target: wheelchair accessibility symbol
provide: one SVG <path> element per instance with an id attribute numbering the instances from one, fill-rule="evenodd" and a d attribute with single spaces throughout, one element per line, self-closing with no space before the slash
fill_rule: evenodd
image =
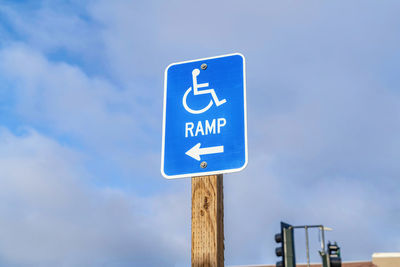
<path id="1" fill-rule="evenodd" d="M 200 73 L 200 69 L 193 69 L 192 73 L 193 87 L 189 87 L 185 93 L 182 100 L 182 103 L 186 111 L 193 114 L 200 114 L 206 112 L 215 103 L 216 106 L 219 106 L 225 103 L 226 103 L 226 99 L 218 100 L 218 98 L 216 94 L 214 89 L 209 89 L 199 90 L 199 88 L 209 87 L 209 83 L 205 83 L 199 84 L 197 82 L 197 77 Z M 187 98 L 188 94 L 193 90 L 193 94 L 196 95 L 211 94 L 212 98 L 208 104 L 208 105 L 203 108 L 198 110 L 192 109 L 187 105 Z"/>

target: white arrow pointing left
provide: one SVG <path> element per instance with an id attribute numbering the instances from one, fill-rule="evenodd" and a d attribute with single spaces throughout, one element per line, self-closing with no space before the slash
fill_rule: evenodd
<path id="1" fill-rule="evenodd" d="M 201 158 L 200 155 L 205 155 L 219 153 L 223 153 L 224 151 L 224 146 L 216 146 L 212 147 L 200 148 L 201 144 L 202 143 L 198 143 L 186 152 L 185 154 L 200 162 Z"/>

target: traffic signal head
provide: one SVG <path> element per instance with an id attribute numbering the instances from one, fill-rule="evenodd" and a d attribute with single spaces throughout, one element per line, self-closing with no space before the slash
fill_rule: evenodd
<path id="1" fill-rule="evenodd" d="M 276 234 L 275 236 L 275 240 L 280 246 L 275 249 L 275 253 L 278 257 L 282 257 L 282 260 L 276 263 L 276 267 L 295 267 L 295 260 L 294 239 L 293 228 L 288 224 L 281 222 L 281 232 Z"/>
<path id="2" fill-rule="evenodd" d="M 276 256 L 280 257 L 283 256 L 284 252 L 283 247 L 281 246 L 277 247 L 276 246 L 275 252 Z M 276 243 L 283 243 L 283 237 L 282 233 L 278 233 L 275 235 L 275 239 Z"/>
<path id="3" fill-rule="evenodd" d="M 340 248 L 335 241 L 334 243 L 328 242 L 327 249 L 328 247 L 328 253 L 329 257 L 330 267 L 341 267 L 341 263 Z"/>

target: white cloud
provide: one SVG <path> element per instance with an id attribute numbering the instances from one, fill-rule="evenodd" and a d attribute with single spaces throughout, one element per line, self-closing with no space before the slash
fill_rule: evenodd
<path id="1" fill-rule="evenodd" d="M 0 248 L 0 258 L 13 262 L 53 263 L 60 258 L 66 258 L 65 265 L 96 264 L 89 260 L 105 254 L 101 262 L 116 266 L 118 261 L 142 260 L 148 266 L 158 265 L 169 254 L 187 263 L 189 239 L 188 188 L 178 190 L 178 196 L 163 196 L 165 182 L 159 175 L 159 147 L 161 123 L 162 78 L 164 66 L 173 61 L 238 51 L 247 56 L 250 158 L 247 170 L 239 174 L 227 175 L 225 180 L 226 214 L 226 263 L 237 264 L 274 262 L 275 257 L 273 235 L 278 229 L 280 219 L 294 224 L 323 223 L 336 229 L 328 236 L 343 245 L 343 256 L 346 260 L 367 259 L 373 251 L 399 249 L 399 237 L 392 230 L 398 228 L 399 205 L 395 200 L 399 194 L 397 177 L 399 173 L 399 102 L 397 73 L 398 25 L 396 9 L 371 2 L 290 4 L 255 1 L 251 3 L 207 2 L 191 4 L 181 1 L 164 2 L 94 1 L 81 10 L 95 26 L 76 15 L 54 7 L 40 9 L 30 17 L 8 9 L 9 18 L 26 44 L 4 46 L 0 53 L 1 76 L 15 82 L 17 110 L 29 126 L 44 129 L 57 137 L 65 135 L 77 139 L 84 147 L 95 150 L 97 165 L 101 165 L 98 155 L 122 162 L 133 187 L 147 189 L 156 185 L 152 199 L 135 198 L 117 190 L 94 188 L 72 178 L 94 175 L 83 168 L 77 168 L 70 151 L 34 133 L 22 138 L 3 133 L 1 147 L 12 146 L 1 161 L 10 178 L 2 181 L 8 190 L 1 192 L 12 205 L 1 207 L 11 216 L 3 222 L 15 227 L 7 237 L 19 233 L 18 246 L 11 241 Z M 58 48 L 82 57 L 92 54 L 89 65 L 105 64 L 103 71 L 108 78 L 89 75 L 88 67 L 52 61 L 49 55 Z M 26 244 L 26 259 L 19 259 L 18 253 L 22 243 Z M 59 249 L 46 256 L 46 251 L 54 248 L 55 240 L 61 240 Z M 10 156 L 16 147 L 21 148 L 12 161 Z M 31 140 L 42 145 L 29 150 Z M 140 246 L 135 254 L 124 248 Z M 171 251 L 170 241 L 182 250 Z M 48 153 L 43 157 L 43 148 L 49 146 Z M 14 216 L 27 217 L 21 223 Z M 164 240 L 158 247 L 153 240 Z M 129 228 L 132 224 L 138 227 L 136 232 Z M 113 246 L 105 247 L 105 239 Z M 53 175 L 61 178 L 48 181 Z M 32 150 L 33 156 L 23 156 Z M 82 244 L 77 249 L 70 244 Z"/>
<path id="2" fill-rule="evenodd" d="M 129 157 L 129 161 L 136 157 L 137 162 L 144 156 L 154 154 L 153 150 L 144 152 L 143 155 L 139 155 L 145 146 L 158 150 L 158 138 L 155 142 L 154 132 L 160 131 L 154 122 L 154 118 L 146 112 L 149 108 L 135 97 L 132 90 L 120 90 L 112 84 L 101 78 L 95 77 L 89 77 L 77 67 L 63 63 L 50 62 L 38 52 L 20 44 L 5 47 L 0 53 L 0 67 L 3 77 L 11 81 L 16 86 L 9 91 L 16 95 L 16 112 L 30 125 L 41 128 L 57 136 L 67 136 L 82 146 L 98 153 L 102 156 L 109 158 L 111 154 L 118 155 L 110 159 L 123 165 L 125 158 Z"/>
<path id="3" fill-rule="evenodd" d="M 38 52 L 22 45 L 15 45 L 1 51 L 1 67 L 4 73 L 16 82 L 18 104 L 17 108 L 20 113 L 33 121 L 44 121 L 60 131 L 83 137 L 87 140 L 96 138 L 101 132 L 96 135 L 93 133 L 103 125 L 109 125 L 113 123 L 119 125 L 123 124 L 128 130 L 133 127 L 133 119 L 122 112 L 114 111 L 113 107 L 124 101 L 112 85 L 101 79 L 87 77 L 79 68 L 63 63 L 52 63 L 47 60 Z M 103 129 L 110 131 L 113 127 Z"/>
<path id="4" fill-rule="evenodd" d="M 79 4 L 72 4 L 72 1 L 68 4 L 58 1 L 49 1 L 45 4 L 43 0 L 37 5 L 31 5 L 30 8 L 21 4 L 0 5 L 0 12 L 3 17 L 16 32 L 18 36 L 30 44 L 34 48 L 49 53 L 53 53 L 61 49 L 68 50 L 69 53 L 78 53 L 82 57 L 92 57 L 94 51 L 93 47 L 100 49 L 101 45 L 95 33 L 97 29 L 96 25 L 85 19 L 85 12 L 83 6 Z"/>
<path id="5" fill-rule="evenodd" d="M 0 261 L 9 266 L 24 266 L 28 265 L 53 266 L 140 266 L 176 266 L 185 259 L 181 250 L 188 250 L 187 243 L 178 236 L 184 236 L 179 226 L 189 210 L 186 205 L 182 206 L 181 195 L 165 195 L 154 198 L 140 198 L 117 189 L 99 188 L 88 184 L 86 177 L 90 176 L 82 166 L 76 153 L 32 131 L 18 138 L 3 128 L 0 133 L 0 162 L 1 212 L 0 227 L 1 237 L 0 244 Z"/>

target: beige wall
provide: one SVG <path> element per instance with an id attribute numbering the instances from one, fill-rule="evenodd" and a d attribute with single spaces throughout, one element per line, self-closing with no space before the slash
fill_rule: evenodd
<path id="1" fill-rule="evenodd" d="M 400 252 L 396 253 L 374 253 L 372 256 L 372 262 L 370 261 L 348 262 L 342 262 L 342 267 L 400 267 Z M 238 267 L 275 267 L 275 265 L 250 265 L 248 266 L 235 266 Z M 321 267 L 321 264 L 311 264 L 311 267 Z M 297 267 L 306 267 L 306 265 L 304 264 L 297 264 Z"/>
<path id="2" fill-rule="evenodd" d="M 374 253 L 372 256 L 372 262 L 378 267 L 400 267 L 400 253 Z"/>
<path id="3" fill-rule="evenodd" d="M 368 261 L 360 261 L 358 262 L 344 262 L 342 263 L 342 267 L 376 267 L 372 262 Z M 245 266 L 230 266 L 233 267 L 275 267 L 275 265 L 247 265 Z M 313 267 L 323 267 L 321 266 L 323 265 L 314 263 L 309 266 Z M 296 267 L 307 267 L 307 264 L 296 264 Z M 400 267 L 400 265 L 395 266 L 398 267 Z"/>

